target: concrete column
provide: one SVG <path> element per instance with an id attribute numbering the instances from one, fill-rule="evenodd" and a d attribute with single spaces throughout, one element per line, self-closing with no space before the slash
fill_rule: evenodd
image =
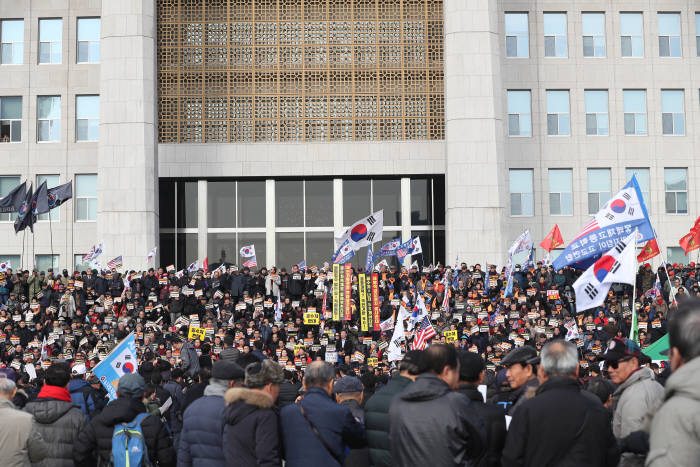
<path id="1" fill-rule="evenodd" d="M 444 0 L 445 57 L 445 111 L 446 133 L 446 261 L 458 256 L 460 261 L 471 263 L 487 258 L 503 258 L 504 215 L 507 178 L 505 171 L 501 107 L 503 95 L 500 71 L 500 54 L 502 38 L 499 29 L 499 3 L 492 0 Z"/>
<path id="2" fill-rule="evenodd" d="M 402 242 L 407 241 L 411 236 L 411 189 L 410 178 L 405 177 L 401 179 L 401 195 L 400 199 L 401 217 L 401 232 Z M 411 263 L 411 256 L 409 255 L 404 260 L 404 265 L 409 267 Z M 391 239 L 384 238 L 381 244 L 385 243 Z"/>
<path id="3" fill-rule="evenodd" d="M 154 0 L 102 1 L 101 32 L 100 110 L 100 139 L 98 147 L 98 197 L 97 238 L 105 240 L 105 256 L 123 255 L 125 269 L 143 269 L 146 265 L 146 254 L 159 242 L 158 203 L 156 81 L 155 39 L 156 29 L 156 8 Z M 159 254 L 153 264 L 159 265 Z"/>
<path id="4" fill-rule="evenodd" d="M 276 208 L 275 185 L 275 179 L 268 179 L 266 182 L 266 265 L 269 267 L 276 264 Z"/>
<path id="5" fill-rule="evenodd" d="M 200 265 L 207 256 L 208 242 L 208 211 L 207 207 L 208 193 L 208 184 L 207 180 L 198 180 L 198 228 L 198 253 L 197 257 L 200 261 Z"/>
<path id="6" fill-rule="evenodd" d="M 338 178 L 333 180 L 333 208 L 334 218 L 333 216 L 334 236 L 343 232 L 344 227 L 343 216 L 343 180 Z"/>

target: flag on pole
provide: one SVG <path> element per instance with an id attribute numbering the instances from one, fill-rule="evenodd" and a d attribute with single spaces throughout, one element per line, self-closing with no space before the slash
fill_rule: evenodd
<path id="1" fill-rule="evenodd" d="M 203 262 L 203 270 L 205 273 L 208 272 L 209 268 L 208 263 L 208 255 Z"/>
<path id="2" fill-rule="evenodd" d="M 388 269 L 388 263 L 386 260 L 382 260 L 374 267 L 375 271 L 380 271 L 382 267 L 387 267 Z"/>
<path id="3" fill-rule="evenodd" d="M 656 275 L 656 279 L 654 283 L 652 288 L 645 292 L 644 291 L 644 296 L 647 298 L 655 299 L 662 296 L 661 286 L 658 273 Z"/>
<path id="4" fill-rule="evenodd" d="M 244 268 L 245 267 L 252 268 L 257 267 L 257 265 L 256 256 L 253 256 L 251 257 L 243 263 Z"/>
<path id="5" fill-rule="evenodd" d="M 425 316 L 419 324 L 417 332 L 412 344 L 412 350 L 423 350 L 426 346 L 427 342 L 435 336 L 436 332 L 431 323 L 428 316 Z"/>
<path id="6" fill-rule="evenodd" d="M 488 293 L 490 289 L 490 283 L 489 285 L 490 279 L 490 270 L 488 262 L 486 262 L 485 265 L 486 270 L 484 282 L 484 291 Z"/>
<path id="7" fill-rule="evenodd" d="M 157 246 L 156 246 L 148 253 L 147 257 L 147 261 L 149 261 L 153 258 L 155 257 L 157 250 Z"/>
<path id="8" fill-rule="evenodd" d="M 103 253 L 104 247 L 104 241 L 101 241 L 97 247 L 95 249 L 90 260 L 90 261 L 94 261 L 95 260 Z"/>
<path id="9" fill-rule="evenodd" d="M 4 197 L 0 199 L 0 213 L 9 213 L 18 212 L 22 204 L 26 198 L 26 182 L 23 182 L 13 189 Z"/>
<path id="10" fill-rule="evenodd" d="M 621 240 L 610 250 L 602 256 L 581 275 L 573 285 L 576 296 L 576 306 L 578 312 L 599 306 L 603 304 L 610 288 L 613 283 L 622 283 L 634 285 L 636 277 L 636 237 L 635 232 Z"/>
<path id="11" fill-rule="evenodd" d="M 375 242 L 382 240 L 383 226 L 383 210 L 380 210 L 364 218 L 359 220 L 352 225 L 341 234 L 335 237 L 335 247 L 339 248 L 347 242 L 353 250 L 357 250 L 363 247 L 368 246 Z"/>
<path id="12" fill-rule="evenodd" d="M 637 242 L 645 242 L 655 237 L 636 177 L 634 175 L 629 182 L 605 204 L 576 237 L 552 263 L 555 270 L 563 269 L 567 264 L 580 269 L 586 268 L 608 250 L 614 248 L 617 242 L 625 238 L 637 229 L 638 234 Z"/>
<path id="13" fill-rule="evenodd" d="M 638 320 L 637 311 L 635 308 L 632 314 L 632 321 L 630 331 L 629 339 L 632 340 L 638 344 L 639 342 Z"/>
<path id="14" fill-rule="evenodd" d="M 412 248 L 410 254 L 414 255 L 421 254 L 422 254 L 422 247 L 420 239 L 421 238 L 417 236 L 412 238 Z"/>
<path id="15" fill-rule="evenodd" d="M 82 262 L 85 263 L 89 262 L 92 258 L 93 254 L 94 255 L 96 247 L 93 245 L 89 251 L 84 255 L 82 257 Z"/>
<path id="16" fill-rule="evenodd" d="M 373 267 L 374 267 L 375 257 L 372 250 L 371 246 L 367 246 L 367 252 L 365 268 L 364 267 L 365 272 L 371 272 Z"/>
<path id="17" fill-rule="evenodd" d="M 25 230 L 29 226 L 33 233 L 33 222 L 29 222 L 32 220 L 33 216 L 31 209 L 33 194 L 33 192 L 31 184 L 25 193 L 25 197 L 22 201 L 17 211 L 18 212 L 18 216 L 14 223 L 14 229 L 16 233 Z"/>
<path id="18" fill-rule="evenodd" d="M 307 266 L 305 260 L 301 260 L 297 265 L 298 269 L 303 271 L 306 270 Z"/>
<path id="19" fill-rule="evenodd" d="M 403 264 L 404 258 L 410 254 L 413 244 L 412 238 L 408 240 L 408 241 L 402 244 L 398 248 L 395 253 L 400 263 Z"/>
<path id="20" fill-rule="evenodd" d="M 41 361 L 48 361 L 49 359 L 47 348 L 48 345 L 46 336 L 44 336 L 43 339 L 41 351 Z"/>
<path id="21" fill-rule="evenodd" d="M 277 301 L 277 302 L 275 306 L 275 322 L 281 322 L 282 320 L 282 315 L 281 310 L 282 306 L 281 305 L 280 297 L 278 294 Z"/>
<path id="22" fill-rule="evenodd" d="M 551 252 L 553 249 L 563 245 L 563 240 L 557 223 L 555 225 L 539 245 L 548 252 Z"/>
<path id="23" fill-rule="evenodd" d="M 660 254 L 660 251 L 657 242 L 656 238 L 652 238 L 646 243 L 642 250 L 637 257 L 638 264 L 643 262 L 647 261 Z"/>
<path id="24" fill-rule="evenodd" d="M 693 233 L 691 232 L 686 235 L 679 240 L 679 244 L 684 251 L 686 256 L 687 256 L 689 252 L 700 248 L 700 242 L 697 242 Z"/>
<path id="25" fill-rule="evenodd" d="M 569 327 L 567 327 L 567 333 L 565 339 L 567 341 L 578 339 L 580 335 L 579 329 L 576 323 L 574 323 Z"/>
<path id="26" fill-rule="evenodd" d="M 355 255 L 355 251 L 350 244 L 349 240 L 346 240 L 344 244 L 336 251 L 332 257 L 333 264 L 343 264 L 350 260 Z"/>
<path id="27" fill-rule="evenodd" d="M 244 246 L 240 249 L 240 253 L 239 251 L 241 257 L 248 258 L 256 256 L 255 249 L 254 245 L 250 245 L 248 246 Z"/>
<path id="28" fill-rule="evenodd" d="M 47 191 L 48 210 L 58 207 L 66 201 L 72 198 L 72 181 L 49 189 Z"/>
<path id="29" fill-rule="evenodd" d="M 42 183 L 34 194 L 32 201 L 32 211 L 35 217 L 39 214 L 49 212 L 47 189 L 47 181 L 42 182 Z M 36 218 L 32 221 L 35 222 Z"/>
<path id="30" fill-rule="evenodd" d="M 107 263 L 107 267 L 110 269 L 118 269 L 122 267 L 123 265 L 123 261 L 122 256 L 117 256 L 119 257 L 114 258 Z"/>
<path id="31" fill-rule="evenodd" d="M 390 362 L 402 359 L 401 343 L 405 341 L 404 320 L 406 312 L 404 307 L 400 307 L 394 326 L 394 331 L 389 345 L 387 351 L 389 363 Z"/>
<path id="32" fill-rule="evenodd" d="M 401 238 L 396 238 L 385 244 L 381 248 L 376 257 L 379 258 L 387 256 L 395 256 L 397 250 L 401 244 Z"/>
<path id="33" fill-rule="evenodd" d="M 0 262 L 0 272 L 5 272 L 12 267 L 10 261 L 6 261 L 8 262 Z"/>
<path id="34" fill-rule="evenodd" d="M 133 332 L 123 340 L 93 369 L 93 373 L 100 381 L 107 391 L 111 400 L 117 399 L 116 393 L 119 379 L 126 374 L 136 373 L 138 370 L 138 364 L 135 341 Z"/>

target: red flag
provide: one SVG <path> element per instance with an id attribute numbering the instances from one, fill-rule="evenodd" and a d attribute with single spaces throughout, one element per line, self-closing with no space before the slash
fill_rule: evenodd
<path id="1" fill-rule="evenodd" d="M 656 239 L 652 237 L 645 245 L 640 253 L 637 257 L 638 263 L 641 263 L 650 259 L 660 254 L 660 251 Z"/>
<path id="2" fill-rule="evenodd" d="M 203 269 L 205 273 L 209 271 L 208 266 L 208 257 L 205 257 L 205 260 L 203 262 Z"/>
<path id="3" fill-rule="evenodd" d="M 693 233 L 689 233 L 683 237 L 679 240 L 679 244 L 684 251 L 686 256 L 689 252 L 700 248 L 700 242 L 697 242 Z"/>
<path id="4" fill-rule="evenodd" d="M 694 226 L 690 229 L 690 233 L 694 236 L 695 243 L 700 244 L 700 217 L 698 217 L 695 222 Z"/>
<path id="5" fill-rule="evenodd" d="M 557 224 L 556 224 L 540 244 L 546 251 L 551 252 L 553 249 L 563 245 L 563 239 Z"/>

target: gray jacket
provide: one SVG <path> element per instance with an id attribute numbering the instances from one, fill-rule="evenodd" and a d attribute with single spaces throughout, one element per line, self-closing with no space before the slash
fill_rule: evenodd
<path id="1" fill-rule="evenodd" d="M 0 398 L 0 435 L 0 461 L 4 467 L 30 467 L 30 462 L 37 463 L 43 460 L 48 454 L 48 447 L 34 426 L 32 415 L 17 409 L 12 402 L 4 398 Z"/>
<path id="2" fill-rule="evenodd" d="M 231 361 L 235 363 L 237 362 L 240 356 L 240 351 L 234 347 L 227 347 L 221 351 L 219 356 L 221 360 L 227 360 Z"/>
<path id="3" fill-rule="evenodd" d="M 180 358 L 182 359 L 182 363 L 181 367 L 183 371 L 186 376 L 194 377 L 194 375 L 200 371 L 199 358 L 194 348 L 190 342 L 186 341 L 183 344 L 180 350 Z"/>
<path id="4" fill-rule="evenodd" d="M 24 410 L 34 416 L 36 422 L 34 426 L 48 446 L 48 455 L 42 462 L 34 465 L 49 467 L 70 467 L 74 466 L 73 455 L 73 445 L 79 433 L 87 422 L 86 418 L 81 409 L 69 402 L 50 398 L 40 398 L 27 403 Z"/>
<path id="5" fill-rule="evenodd" d="M 674 371 L 665 384 L 665 401 L 652 420 L 650 438 L 650 451 L 647 457 L 646 466 L 654 467 L 683 466 L 697 465 L 700 460 L 700 410 L 700 356 Z"/>
<path id="6" fill-rule="evenodd" d="M 655 379 L 655 375 L 652 370 L 646 367 L 642 367 L 634 373 L 616 389 L 613 395 L 613 432 L 616 438 L 624 438 L 633 432 L 641 430 L 648 431 L 651 417 L 663 400 L 664 389 Z M 644 465 L 644 456 L 625 452 L 621 457 L 619 467 L 640 467 Z"/>

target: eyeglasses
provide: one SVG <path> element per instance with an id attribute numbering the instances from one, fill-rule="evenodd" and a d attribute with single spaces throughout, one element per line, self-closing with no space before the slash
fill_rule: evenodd
<path id="1" fill-rule="evenodd" d="M 613 369 L 618 369 L 618 365 L 621 363 L 631 360 L 631 357 L 627 357 L 629 358 L 623 358 L 619 360 L 615 361 L 610 361 L 608 362 L 608 366 Z"/>

